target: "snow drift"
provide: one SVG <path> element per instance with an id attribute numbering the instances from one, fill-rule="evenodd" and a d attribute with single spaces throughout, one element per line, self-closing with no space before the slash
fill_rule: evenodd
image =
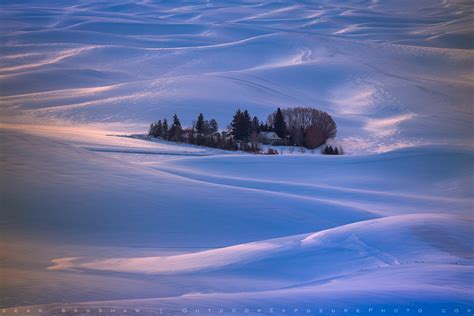
<path id="1" fill-rule="evenodd" d="M 151 313 L 164 309 L 201 308 L 250 308 L 250 313 L 271 313 L 268 308 L 320 308 L 354 309 L 393 306 L 421 307 L 431 315 L 443 309 L 472 307 L 472 182 L 473 176 L 472 117 L 473 75 L 472 26 L 473 7 L 469 1 L 320 1 L 316 2 L 266 1 L 172 1 L 63 2 L 30 0 L 21 2 L 3 1 L 0 8 L 0 135 L 1 143 L 0 180 L 2 215 L 2 307 L 36 305 L 55 310 L 55 302 L 84 302 L 77 307 L 140 307 Z M 310 153 L 256 156 L 159 141 L 147 141 L 120 136 L 145 132 L 151 122 L 177 113 L 186 126 L 200 113 L 217 119 L 223 129 L 238 106 L 263 119 L 277 107 L 314 106 L 330 113 L 338 123 L 338 141 L 349 155 L 332 158 Z"/>

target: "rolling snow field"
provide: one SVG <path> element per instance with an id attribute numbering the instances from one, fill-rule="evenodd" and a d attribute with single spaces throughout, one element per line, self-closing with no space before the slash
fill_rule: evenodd
<path id="1" fill-rule="evenodd" d="M 114 309 L 114 314 L 165 314 L 202 314 L 309 315 L 392 315 L 474 315 L 474 218 L 473 214 L 474 156 L 473 130 L 474 70 L 474 4 L 469 0 L 305 1 L 238 0 L 114 1 L 5 0 L 0 2 L 0 115 L 1 267 L 0 312 L 10 315 L 43 309 L 42 314 L 79 315 Z M 186 127 L 202 112 L 206 118 L 215 117 L 224 130 L 238 106 L 263 120 L 278 107 L 311 106 L 327 111 L 338 124 L 337 144 L 343 145 L 346 155 L 330 156 L 284 149 L 282 154 L 273 156 L 248 154 L 155 140 L 151 141 L 123 136 L 145 133 L 150 123 L 177 113 Z"/>

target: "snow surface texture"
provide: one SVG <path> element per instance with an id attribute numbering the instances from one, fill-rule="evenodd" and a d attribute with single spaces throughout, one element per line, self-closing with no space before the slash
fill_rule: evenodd
<path id="1" fill-rule="evenodd" d="M 470 1 L 206 1 L 111 1 L 2 1 L 0 9 L 1 194 L 2 266 L 1 305 L 6 307 L 44 304 L 48 308 L 60 308 L 65 302 L 84 307 L 140 307 L 151 313 L 161 309 L 204 308 L 251 308 L 250 313 L 281 313 L 282 308 L 350 308 L 406 307 L 423 308 L 434 315 L 442 309 L 466 308 L 473 305 L 473 172 L 472 115 L 474 59 L 472 30 L 474 9 Z M 314 106 L 330 112 L 338 124 L 338 140 L 349 154 L 337 157 L 285 152 L 278 156 L 256 156 L 159 141 L 151 142 L 119 136 L 145 131 L 150 122 L 177 113 L 186 126 L 201 112 L 225 127 L 238 105 L 263 119 L 277 107 L 300 106 Z"/>

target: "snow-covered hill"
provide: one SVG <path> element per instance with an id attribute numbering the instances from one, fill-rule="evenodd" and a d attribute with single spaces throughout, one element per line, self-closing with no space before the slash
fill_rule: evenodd
<path id="1" fill-rule="evenodd" d="M 323 1 L 315 3 L 307 2 L 227 1 L 167 3 L 162 1 L 104 3 L 82 2 L 53 3 L 40 1 L 15 2 L 4 1 L 2 7 L 0 79 L 3 121 L 20 114 L 22 122 L 28 117 L 34 122 L 53 119 L 70 122 L 128 122 L 143 130 L 152 121 L 177 112 L 188 125 L 201 110 L 206 116 L 215 116 L 225 128 L 237 106 L 246 108 L 263 119 L 278 106 L 308 105 L 324 109 L 336 117 L 340 127 L 338 132 L 352 151 L 384 150 L 412 145 L 458 143 L 470 144 L 468 137 L 472 127 L 471 121 L 473 59 L 471 26 L 473 9 L 468 1 L 387 1 L 379 2 Z"/>
<path id="2" fill-rule="evenodd" d="M 268 313 L 272 306 L 281 314 L 283 308 L 342 309 L 371 308 L 424 308 L 429 315 L 458 308 L 465 312 L 473 303 L 473 176 L 472 115 L 474 59 L 472 30 L 474 7 L 469 1 L 219 1 L 31 1 L 4 1 L 0 4 L 1 224 L 2 266 L 1 307 L 40 305 L 50 311 L 63 306 L 141 308 L 152 314 L 162 309 L 209 308 Z M 153 142 L 118 136 L 146 130 L 150 122 L 177 113 L 186 126 L 201 112 L 225 128 L 238 106 L 263 119 L 276 108 L 301 105 L 318 107 L 332 114 L 338 125 L 338 139 L 349 156 L 323 156 L 309 152 L 270 156 L 256 156 L 159 141 Z"/>

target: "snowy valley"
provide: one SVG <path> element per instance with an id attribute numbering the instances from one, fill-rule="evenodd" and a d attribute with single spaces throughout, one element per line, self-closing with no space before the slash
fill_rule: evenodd
<path id="1" fill-rule="evenodd" d="M 0 5 L 0 68 L 1 206 L 1 307 L 11 315 L 14 308 L 74 313 L 72 309 L 140 309 L 141 314 L 205 312 L 236 314 L 314 314 L 375 315 L 382 309 L 413 315 L 421 308 L 423 315 L 453 314 L 471 315 L 474 307 L 473 172 L 473 95 L 474 73 L 473 28 L 474 7 L 470 1 L 342 1 L 223 1 L 31 1 L 3 1 Z M 239 106 L 264 119 L 276 107 L 313 106 L 331 114 L 337 123 L 339 141 L 347 155 L 333 156 L 284 152 L 279 155 L 258 155 L 178 143 L 121 136 L 146 132 L 150 123 L 175 112 L 188 127 L 200 112 L 225 126 Z"/>

